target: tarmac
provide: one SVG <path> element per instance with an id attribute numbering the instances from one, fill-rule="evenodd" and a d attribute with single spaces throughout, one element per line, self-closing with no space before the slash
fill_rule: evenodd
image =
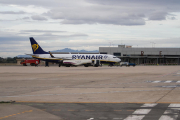
<path id="1" fill-rule="evenodd" d="M 0 104 L 0 119 L 22 119 L 26 118 L 28 120 L 43 119 L 60 120 L 58 119 L 67 120 L 85 120 L 106 119 L 143 120 L 148 119 L 152 120 L 163 119 L 174 120 L 179 119 L 180 105 L 180 66 L 147 66 L 125 67 L 110 67 L 106 66 L 100 67 L 63 67 L 53 66 L 47 67 L 41 66 L 37 67 L 27 66 L 0 66 L 0 102 L 13 101 L 17 101 L 14 103 L 4 103 Z M 141 108 L 142 106 L 149 104 L 151 108 Z M 138 110 L 143 111 L 147 111 L 139 114 L 136 114 Z M 80 108 L 83 104 L 84 108 Z M 48 107 L 51 105 L 55 107 Z"/>

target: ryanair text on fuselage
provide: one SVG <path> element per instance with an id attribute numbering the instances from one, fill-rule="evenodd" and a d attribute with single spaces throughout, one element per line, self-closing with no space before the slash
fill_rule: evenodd
<path id="1" fill-rule="evenodd" d="M 103 55 L 72 55 L 72 59 L 103 59 Z M 109 56 L 107 56 L 105 54 L 104 59 L 105 59 Z"/>

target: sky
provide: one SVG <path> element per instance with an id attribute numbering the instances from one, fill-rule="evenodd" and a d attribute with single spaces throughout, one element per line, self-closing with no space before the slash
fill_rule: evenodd
<path id="1" fill-rule="evenodd" d="M 77 50 L 99 50 L 99 47 L 116 47 L 121 44 L 130 45 L 133 47 L 163 47 L 180 48 L 180 0 L 50 0 L 0 0 L 0 57 L 13 57 L 19 55 L 28 54 L 32 53 L 29 37 L 33 37 L 45 51 L 59 50 L 65 48 L 69 48 Z"/>

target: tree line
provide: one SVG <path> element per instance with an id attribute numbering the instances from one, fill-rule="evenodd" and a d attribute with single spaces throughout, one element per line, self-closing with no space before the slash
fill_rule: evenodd
<path id="1" fill-rule="evenodd" d="M 17 57 L 11 58 L 12 57 L 4 58 L 0 57 L 0 63 L 17 63 L 17 59 L 16 61 Z"/>

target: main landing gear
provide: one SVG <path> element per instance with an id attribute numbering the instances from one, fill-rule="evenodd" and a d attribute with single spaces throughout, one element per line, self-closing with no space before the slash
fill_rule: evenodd
<path id="1" fill-rule="evenodd" d="M 45 67 L 49 67 L 49 64 L 46 60 L 45 65 Z"/>

